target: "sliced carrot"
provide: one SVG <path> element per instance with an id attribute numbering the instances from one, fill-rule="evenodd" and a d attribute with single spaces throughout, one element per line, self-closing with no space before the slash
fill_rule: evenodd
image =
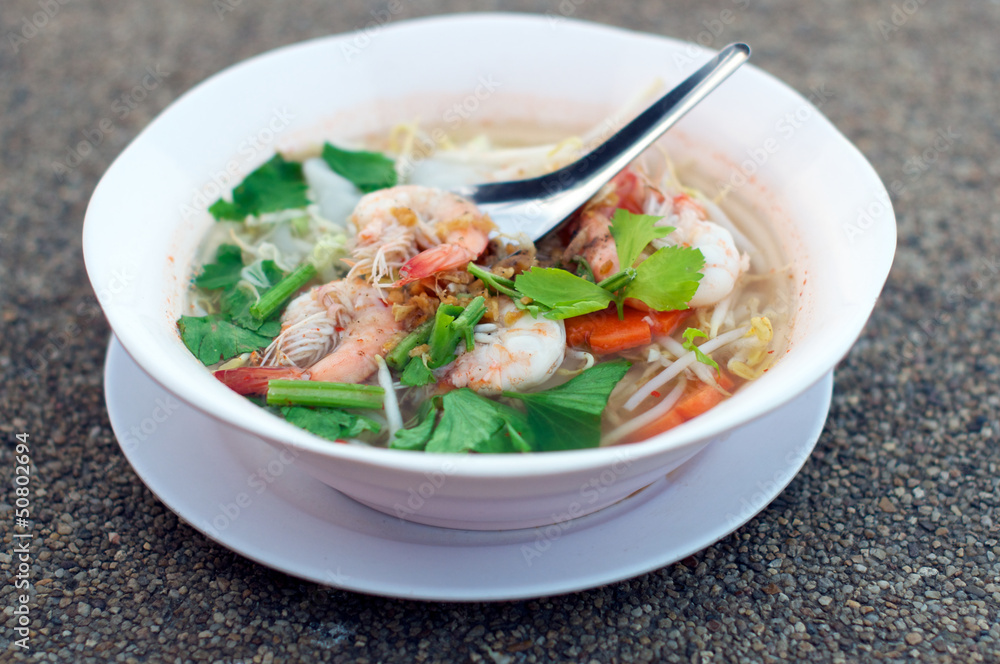
<path id="1" fill-rule="evenodd" d="M 647 320 L 650 326 L 652 333 L 656 335 L 669 335 L 690 315 L 691 309 L 686 310 L 668 311 L 664 312 L 652 311 L 645 312 Z"/>
<path id="2" fill-rule="evenodd" d="M 723 400 L 724 395 L 712 386 L 704 383 L 698 383 L 686 391 L 675 406 L 662 416 L 637 430 L 621 442 L 628 443 L 641 441 L 668 430 L 686 422 L 693 418 L 706 412 Z M 735 381 L 723 371 L 717 378 L 718 385 L 728 392 L 734 387 Z"/>
<path id="3" fill-rule="evenodd" d="M 290 367 L 240 367 L 240 368 L 220 370 L 215 371 L 213 375 L 228 387 L 242 395 L 263 395 L 267 393 L 268 381 L 274 379 L 299 379 L 305 371 L 301 369 Z"/>
<path id="4" fill-rule="evenodd" d="M 616 312 L 605 318 L 600 325 L 593 330 L 588 339 L 591 350 L 597 354 L 608 354 L 645 345 L 651 343 L 651 335 L 649 325 L 644 319 L 643 313 L 632 309 L 624 309 L 624 320 L 619 320 Z"/>
<path id="5" fill-rule="evenodd" d="M 567 344 L 574 348 L 586 348 L 597 354 L 608 354 L 650 344 L 653 334 L 662 335 L 671 333 L 689 314 L 689 310 L 663 312 L 643 311 L 627 306 L 623 307 L 624 318 L 619 320 L 616 306 L 612 304 L 604 310 L 564 320 L 567 336 Z"/>
<path id="6" fill-rule="evenodd" d="M 576 348 L 588 348 L 593 352 L 599 354 L 607 354 L 620 351 L 650 343 L 651 337 L 649 323 L 644 320 L 646 313 L 628 307 L 624 307 L 624 320 L 619 320 L 616 306 L 612 305 L 604 310 L 564 320 L 568 346 Z"/>

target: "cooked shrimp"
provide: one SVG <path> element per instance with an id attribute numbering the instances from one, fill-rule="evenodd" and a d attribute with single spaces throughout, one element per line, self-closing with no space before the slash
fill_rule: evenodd
<path id="1" fill-rule="evenodd" d="M 472 202 L 457 195 L 431 188 L 413 185 L 403 185 L 376 191 L 362 197 L 350 218 L 357 232 L 357 242 L 351 253 L 355 261 L 349 276 L 368 274 L 374 284 L 379 285 L 398 268 L 401 277 L 397 286 L 446 270 L 459 267 L 479 256 L 488 244 L 488 235 L 493 226 L 489 219 L 480 213 Z"/>
<path id="2" fill-rule="evenodd" d="M 647 200 L 662 201 L 664 196 L 628 167 L 617 175 L 600 194 L 585 205 L 578 218 L 576 232 L 563 254 L 563 261 L 569 263 L 575 256 L 581 256 L 587 260 L 598 282 L 620 271 L 616 245 L 610 231 L 611 222 L 616 209 L 622 208 L 634 213 L 642 213 Z"/>
<path id="3" fill-rule="evenodd" d="M 378 367 L 374 356 L 384 355 L 386 346 L 395 336 L 403 331 L 403 325 L 396 321 L 391 306 L 381 299 L 378 290 L 364 281 L 346 279 L 336 283 L 340 299 L 349 303 L 351 311 L 342 335 L 332 352 L 309 368 L 310 379 L 320 381 L 358 383 L 367 379 Z"/>
<path id="4" fill-rule="evenodd" d="M 669 200 L 657 201 L 651 198 L 645 207 L 645 213 L 665 217 L 657 224 L 674 226 L 676 230 L 665 237 L 653 241 L 653 247 L 679 245 L 699 249 L 704 257 L 703 276 L 694 295 L 689 303 L 690 308 L 715 305 L 731 293 L 741 272 L 749 268 L 749 257 L 740 253 L 730 232 L 720 225 L 710 221 L 705 207 L 687 194 L 681 193 Z"/>
<path id="5" fill-rule="evenodd" d="M 574 256 L 582 255 L 590 265 L 596 280 L 600 281 L 619 271 L 616 245 L 610 232 L 611 220 L 616 209 L 622 208 L 634 213 L 653 215 L 663 217 L 656 225 L 672 226 L 677 229 L 665 237 L 654 240 L 652 244 L 655 248 L 678 245 L 699 249 L 703 254 L 705 262 L 697 291 L 689 303 L 692 308 L 713 305 L 724 299 L 732 290 L 741 272 L 749 267 L 749 258 L 740 253 L 730 232 L 724 227 L 709 220 L 709 214 L 703 205 L 685 193 L 679 193 L 670 199 L 632 170 L 627 169 L 614 178 L 604 193 L 585 206 L 580 215 L 577 232 L 563 254 L 563 260 L 568 263 Z"/>
<path id="6" fill-rule="evenodd" d="M 482 394 L 495 395 L 505 391 L 524 391 L 542 384 L 552 376 L 563 362 L 566 346 L 565 328 L 562 321 L 543 318 L 533 318 L 530 314 L 518 310 L 508 298 L 501 298 L 497 323 L 478 324 L 475 329 L 473 349 L 460 355 L 443 379 L 455 387 L 468 387 Z"/>
<path id="7" fill-rule="evenodd" d="M 337 343 L 350 318 L 350 303 L 342 300 L 340 296 L 342 288 L 338 288 L 339 280 L 328 284 L 315 287 L 297 296 L 286 308 L 281 318 L 282 326 L 280 333 L 267 348 L 263 357 L 262 365 L 309 367 L 327 355 Z"/>
<path id="8" fill-rule="evenodd" d="M 357 383 L 365 380 L 378 369 L 375 356 L 384 354 L 384 346 L 403 329 L 392 314 L 392 308 L 381 299 L 377 290 L 363 280 L 346 278 L 309 290 L 293 300 L 283 316 L 283 328 L 265 354 L 263 365 L 292 365 L 308 367 L 310 380 Z"/>

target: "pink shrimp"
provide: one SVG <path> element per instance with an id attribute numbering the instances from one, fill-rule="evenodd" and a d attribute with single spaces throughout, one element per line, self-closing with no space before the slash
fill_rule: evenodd
<path id="1" fill-rule="evenodd" d="M 610 232 L 611 221 L 616 209 L 621 208 L 641 215 L 647 198 L 651 196 L 663 201 L 663 195 L 627 167 L 613 179 L 604 196 L 587 203 L 580 213 L 576 225 L 576 232 L 564 251 L 563 260 L 568 263 L 576 256 L 583 256 L 590 265 L 596 280 L 600 281 L 616 273 L 620 269 L 615 242 Z"/>
<path id="2" fill-rule="evenodd" d="M 376 356 L 384 355 L 386 344 L 403 331 L 401 324 L 394 319 L 391 306 L 381 299 L 377 290 L 363 280 L 346 279 L 327 286 L 337 290 L 341 300 L 349 305 L 350 314 L 344 325 L 343 333 L 331 352 L 308 369 L 310 379 L 318 381 L 356 383 L 364 381 L 377 370 Z"/>
<path id="3" fill-rule="evenodd" d="M 392 287 L 398 287 L 441 271 L 460 267 L 479 256 L 487 247 L 489 233 L 494 227 L 487 217 L 481 214 L 472 202 L 460 196 L 436 189 L 414 185 L 402 185 L 373 192 L 361 198 L 350 219 L 357 231 L 357 243 L 351 254 L 355 261 L 350 277 L 366 273 L 377 287 L 397 268 L 401 277 Z"/>
<path id="4" fill-rule="evenodd" d="M 439 235 L 443 234 L 443 243 L 426 250 L 416 255 L 400 268 L 400 279 L 392 285 L 398 287 L 443 271 L 462 267 L 475 260 L 486 248 L 489 242 L 488 232 L 494 227 L 487 217 L 480 216 L 465 215 L 444 224 L 447 228 L 439 229 Z"/>

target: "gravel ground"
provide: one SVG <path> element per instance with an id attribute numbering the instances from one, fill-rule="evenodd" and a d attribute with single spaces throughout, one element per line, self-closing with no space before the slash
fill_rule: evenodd
<path id="1" fill-rule="evenodd" d="M 1000 340 L 996 331 L 1000 224 L 996 38 L 1000 9 L 996 2 L 960 3 L 758 0 L 588 2 L 485 2 L 477 7 L 560 13 L 713 44 L 745 39 L 754 46 L 754 62 L 804 93 L 825 90 L 824 112 L 868 157 L 893 191 L 900 235 L 895 267 L 864 336 L 838 369 L 831 418 L 806 468 L 768 509 L 733 534 L 692 558 L 632 580 L 578 594 L 520 602 L 458 605 L 396 601 L 324 588 L 256 565 L 185 526 L 153 496 L 123 462 L 104 409 L 101 372 L 108 332 L 85 276 L 79 240 L 84 209 L 97 180 L 121 149 L 171 101 L 213 72 L 248 56 L 300 39 L 354 29 L 372 20 L 372 7 L 358 1 L 281 3 L 242 0 L 159 3 L 83 0 L 5 0 L 0 9 L 0 142 L 3 158 L 0 180 L 0 435 L 0 521 L 3 525 L 0 655 L 2 661 L 459 661 L 464 662 L 631 661 L 1000 661 L 998 506 Z M 30 433 L 33 488 L 29 651 L 17 648 L 17 553 L 14 532 L 14 435 Z M 462 1 L 407 2 L 395 19 L 466 9 Z M 157 82 L 140 101 L 130 92 L 150 71 Z M 85 154 L 71 154 L 84 138 L 97 144 Z"/>

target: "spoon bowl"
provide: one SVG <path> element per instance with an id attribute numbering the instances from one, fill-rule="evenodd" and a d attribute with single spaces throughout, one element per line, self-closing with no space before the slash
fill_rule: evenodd
<path id="1" fill-rule="evenodd" d="M 465 186 L 452 191 L 470 199 L 506 233 L 525 233 L 533 240 L 538 240 L 556 227 L 593 196 L 608 182 L 750 58 L 750 47 L 743 43 L 733 43 L 724 48 L 711 60 L 655 102 L 606 141 L 578 160 L 551 173 L 530 179 Z"/>

